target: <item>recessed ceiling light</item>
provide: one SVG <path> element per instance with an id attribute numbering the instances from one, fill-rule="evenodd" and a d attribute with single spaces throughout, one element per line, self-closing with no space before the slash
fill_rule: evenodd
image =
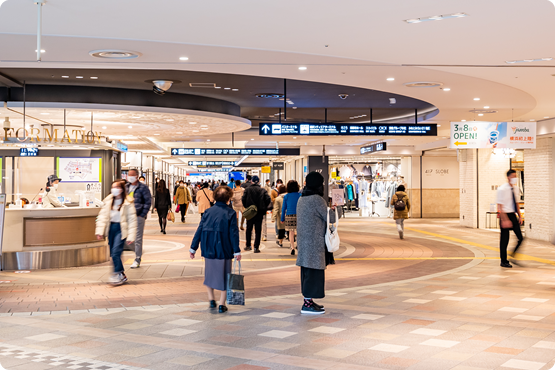
<path id="1" fill-rule="evenodd" d="M 481 99 L 479 98 L 474 98 L 473 100 L 475 101 L 479 101 Z"/>
<path id="2" fill-rule="evenodd" d="M 437 127 L 441 127 L 442 126 L 438 124 Z"/>
<path id="3" fill-rule="evenodd" d="M 102 126 L 102 129 L 107 129 L 107 127 L 106 126 Z"/>
<path id="4" fill-rule="evenodd" d="M 76 76 L 77 79 L 81 79 L 84 77 L 82 76 Z"/>
<path id="5" fill-rule="evenodd" d="M 216 86 L 213 88 L 217 89 L 221 89 L 221 87 L 220 86 Z"/>
<path id="6" fill-rule="evenodd" d="M 41 53 L 45 53 L 45 50 L 43 49 L 41 49 Z M 35 54 L 37 51 L 38 50 L 35 50 Z"/>
<path id="7" fill-rule="evenodd" d="M 530 121 L 534 121 L 534 119 L 530 119 Z"/>
<path id="8" fill-rule="evenodd" d="M 239 89 L 232 89 L 232 91 L 239 91 Z"/>
<path id="9" fill-rule="evenodd" d="M 297 139 L 297 137 L 293 137 L 293 139 Z"/>
<path id="10" fill-rule="evenodd" d="M 550 118 L 551 117 L 547 116 L 545 117 L 543 118 L 546 119 Z"/>
<path id="11" fill-rule="evenodd" d="M 535 62 L 547 61 L 550 61 L 554 59 L 550 57 L 547 57 L 545 58 L 528 59 L 522 60 L 518 60 L 506 61 L 507 64 L 528 63 Z"/>
<path id="12" fill-rule="evenodd" d="M 462 120 L 462 122 L 466 122 L 466 120 Z"/>
<path id="13" fill-rule="evenodd" d="M 491 107 L 487 106 L 484 106 L 484 109 L 489 109 Z"/>
<path id="14" fill-rule="evenodd" d="M 90 77 L 90 79 L 98 79 L 98 77 Z"/>
<path id="15" fill-rule="evenodd" d="M 193 130 L 192 132 L 196 133 L 200 132 L 200 130 Z"/>
<path id="16" fill-rule="evenodd" d="M 60 76 L 63 78 L 69 78 L 69 76 Z"/>
<path id="17" fill-rule="evenodd" d="M 130 125 L 130 126 L 127 127 L 130 129 L 132 129 L 134 127 Z"/>
<path id="18" fill-rule="evenodd" d="M 307 67 L 305 66 L 301 66 L 297 68 L 300 70 L 307 70 Z"/>
<path id="19" fill-rule="evenodd" d="M 189 124 L 194 125 L 198 124 L 196 123 L 198 122 L 189 122 Z"/>
<path id="20" fill-rule="evenodd" d="M 459 18 L 467 17 L 469 15 L 465 13 L 452 13 L 454 14 L 440 15 L 432 16 L 428 17 L 418 18 L 403 20 L 407 23 L 411 24 L 424 22 L 429 21 L 437 21 L 446 19 Z"/>
<path id="21" fill-rule="evenodd" d="M 449 91 L 452 89 L 448 88 L 443 88 L 443 91 Z"/>
<path id="22" fill-rule="evenodd" d="M 226 87 L 225 86 L 224 90 L 229 90 L 232 88 Z"/>
<path id="23" fill-rule="evenodd" d="M 478 116 L 482 116 L 485 115 L 481 113 L 479 114 L 478 115 Z"/>
<path id="24" fill-rule="evenodd" d="M 183 132 L 175 132 L 178 134 L 183 134 Z"/>
<path id="25" fill-rule="evenodd" d="M 190 59 L 187 57 L 180 57 L 179 60 L 184 61 L 186 61 Z"/>
<path id="26" fill-rule="evenodd" d="M 208 142 L 211 140 L 209 139 L 205 140 Z"/>
<path id="27" fill-rule="evenodd" d="M 166 119 L 166 121 L 171 122 L 175 121 L 173 120 L 175 119 Z"/>
<path id="28" fill-rule="evenodd" d="M 255 139 L 253 138 L 249 139 L 252 141 Z"/>
<path id="29" fill-rule="evenodd" d="M 396 79 L 392 77 L 389 78 L 387 78 L 387 81 L 393 81 Z"/>

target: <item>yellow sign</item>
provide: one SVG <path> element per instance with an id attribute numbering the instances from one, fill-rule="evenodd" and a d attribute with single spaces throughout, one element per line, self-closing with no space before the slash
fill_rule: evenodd
<path id="1" fill-rule="evenodd" d="M 271 173 L 271 167 L 269 166 L 262 166 L 262 169 L 261 167 L 262 171 L 260 172 L 265 173 Z"/>

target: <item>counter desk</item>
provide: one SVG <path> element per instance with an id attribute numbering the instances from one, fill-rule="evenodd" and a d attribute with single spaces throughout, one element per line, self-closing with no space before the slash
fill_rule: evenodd
<path id="1" fill-rule="evenodd" d="M 109 248 L 105 240 L 97 241 L 95 234 L 95 220 L 101 208 L 88 208 L 69 207 L 61 208 L 6 209 L 2 251 L 2 270 L 19 270 L 42 269 L 76 267 L 102 263 L 109 260 Z"/>

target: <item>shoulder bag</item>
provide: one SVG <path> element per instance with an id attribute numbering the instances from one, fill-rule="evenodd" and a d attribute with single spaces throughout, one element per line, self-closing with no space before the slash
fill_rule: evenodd
<path id="1" fill-rule="evenodd" d="M 250 220 L 256 216 L 258 212 L 258 209 L 256 205 L 254 204 L 252 204 L 243 211 L 243 216 L 246 220 Z M 249 199 L 251 195 L 249 192 Z M 250 200 L 252 201 L 252 197 Z M 244 190 L 247 191 L 247 190 L 248 189 Z"/>
<path id="2" fill-rule="evenodd" d="M 327 226 L 325 238 L 326 245 L 328 252 L 332 253 L 338 250 L 340 245 L 340 241 L 338 233 L 338 220 L 337 207 L 335 210 L 335 220 L 336 220 L 335 224 L 331 224 L 329 214 L 330 208 L 327 208 Z"/>
<path id="3" fill-rule="evenodd" d="M 205 189 L 203 189 L 203 192 L 205 196 L 209 202 L 211 208 L 214 204 L 216 203 L 212 201 L 210 201 L 210 200 L 206 193 L 205 194 Z"/>

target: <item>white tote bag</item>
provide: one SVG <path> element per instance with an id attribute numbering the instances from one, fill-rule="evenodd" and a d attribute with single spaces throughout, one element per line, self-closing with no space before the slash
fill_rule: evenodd
<path id="1" fill-rule="evenodd" d="M 330 224 L 330 219 L 329 215 L 330 207 L 327 210 L 327 228 L 325 238 L 326 245 L 328 252 L 332 253 L 338 250 L 340 245 L 340 241 L 338 233 L 338 218 L 337 207 L 335 210 L 335 220 L 336 220 L 335 224 Z M 331 231 L 333 226 L 336 230 Z"/>

